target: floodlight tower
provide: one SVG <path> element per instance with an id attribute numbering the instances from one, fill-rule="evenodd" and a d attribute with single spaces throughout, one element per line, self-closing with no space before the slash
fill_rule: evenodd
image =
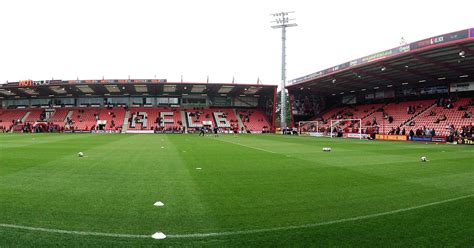
<path id="1" fill-rule="evenodd" d="M 271 14 L 275 19 L 275 20 L 271 22 L 277 24 L 270 26 L 275 29 L 282 28 L 282 58 L 281 81 L 281 109 L 280 107 L 281 115 L 281 123 L 280 127 L 285 129 L 286 125 L 285 117 L 286 115 L 286 88 L 285 90 L 286 84 L 286 27 L 294 27 L 298 25 L 295 23 L 291 23 L 296 19 L 290 19 L 289 16 L 290 14 L 294 13 L 293 11 L 291 12 L 283 12 Z"/>

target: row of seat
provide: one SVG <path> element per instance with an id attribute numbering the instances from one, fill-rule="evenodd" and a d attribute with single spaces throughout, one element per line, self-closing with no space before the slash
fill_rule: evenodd
<path id="1" fill-rule="evenodd" d="M 96 125 L 98 120 L 106 120 L 104 130 L 119 130 L 123 125 L 127 110 L 129 111 L 128 130 L 153 129 L 158 126 L 156 122 L 161 113 L 166 112 L 171 114 L 165 116 L 166 121 L 162 121 L 161 127 L 168 128 L 182 127 L 183 122 L 181 112 L 190 113 L 189 124 L 202 124 L 204 120 L 210 122 L 213 126 L 217 125 L 223 128 L 242 127 L 238 123 L 238 119 L 234 112 L 237 111 L 243 116 L 248 117 L 243 120 L 244 127 L 250 131 L 259 131 L 268 130 L 271 125 L 266 116 L 260 111 L 256 109 L 248 110 L 235 110 L 231 108 L 195 109 L 188 109 L 150 108 L 131 108 L 127 109 L 121 108 L 57 108 L 45 121 L 58 125 L 67 129 L 89 130 Z M 30 123 L 38 121 L 44 109 L 31 109 L 0 109 L 0 128 L 9 130 L 15 123 L 24 118 L 23 123 Z M 130 126 L 134 113 L 139 113 L 146 112 L 147 118 L 146 129 L 140 125 Z"/>
<path id="2" fill-rule="evenodd" d="M 362 119 L 362 128 L 369 128 L 374 126 L 374 119 L 379 127 L 379 133 L 388 133 L 393 129 L 400 127 L 401 129 L 405 128 L 407 134 L 412 129 L 424 128 L 434 129 L 436 134 L 441 135 L 449 135 L 450 131 L 450 127 L 454 126 L 454 129 L 459 129 L 464 126 L 472 125 L 474 120 L 472 117 L 468 118 L 463 117 L 465 113 L 474 112 L 474 106 L 468 106 L 471 102 L 471 98 L 461 98 L 454 102 L 454 107 L 449 109 L 444 106 L 436 106 L 436 99 L 428 100 L 420 100 L 395 103 L 366 105 L 362 105 L 338 107 L 327 110 L 321 117 L 328 122 L 320 126 L 327 128 L 332 124 L 327 120 L 334 119 Z M 345 130 L 351 123 L 347 122 L 339 126 Z M 443 116 L 447 119 L 436 124 L 437 119 Z M 458 106 L 466 106 L 465 110 L 458 110 Z M 348 112 L 352 112 L 351 116 L 343 115 Z M 409 107 L 412 107 L 412 112 L 408 111 Z M 383 107 L 383 111 L 376 111 Z"/>

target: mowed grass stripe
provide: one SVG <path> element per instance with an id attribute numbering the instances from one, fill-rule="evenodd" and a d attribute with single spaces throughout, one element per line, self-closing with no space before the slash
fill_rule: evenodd
<path id="1" fill-rule="evenodd" d="M 75 146 L 89 146 L 85 151 L 86 157 L 78 158 L 76 152 L 69 152 L 64 156 L 58 156 L 55 160 L 43 163 L 1 180 L 10 194 L 5 197 L 12 198 L 26 209 L 21 215 L 31 220 L 40 213 L 44 216 L 42 222 L 54 228 L 75 226 L 77 230 L 104 231 L 104 225 L 108 230 L 116 232 L 134 230 L 138 232 L 154 232 L 160 229 L 165 229 L 168 223 L 181 223 L 185 232 L 190 230 L 185 228 L 198 225 L 193 223 L 210 220 L 193 192 L 197 188 L 193 186 L 188 174 L 188 170 L 180 159 L 178 153 L 166 136 L 147 135 L 99 136 L 82 135 L 86 143 L 75 142 Z M 59 215 L 71 215 L 65 226 L 53 224 Z M 168 203 L 166 208 L 158 213 L 156 208 L 152 205 L 157 199 Z M 196 218 L 178 218 L 177 215 L 185 213 Z M 103 219 L 103 223 L 88 226 L 90 222 Z M 17 212 L 21 210 L 13 207 L 8 210 Z M 102 141 L 113 139 L 111 144 Z M 174 210 L 168 212 L 167 207 Z M 19 222 L 25 224 L 29 222 Z"/>
<path id="2" fill-rule="evenodd" d="M 47 135 L 43 134 L 28 134 L 20 136 L 7 134 L 8 135 L 0 135 L 0 161 L 2 161 L 2 167 L 0 171 L 0 176 L 9 173 L 13 173 L 17 171 L 36 166 L 40 166 L 50 161 L 61 159 L 65 154 L 70 155 L 76 154 L 80 150 L 84 151 L 98 144 L 91 143 L 91 145 L 86 147 L 80 147 L 81 141 L 82 140 L 94 138 L 86 135 L 63 135 L 51 134 Z M 111 139 L 109 140 L 105 140 L 105 142 L 115 142 Z"/>
<path id="3" fill-rule="evenodd" d="M 0 222 L 56 229 L 140 235 L 162 231 L 169 234 L 217 233 L 311 224 L 362 216 L 415 206 L 473 193 L 470 179 L 474 170 L 470 164 L 471 151 L 463 146 L 432 145 L 398 142 L 372 142 L 352 140 L 275 136 L 240 136 L 200 137 L 193 135 L 74 135 L 78 140 L 68 141 L 65 135 L 44 136 L 46 140 L 56 136 L 58 140 L 55 144 L 41 145 L 43 153 L 26 153 L 21 157 L 9 152 L 0 154 L 4 159 L 25 164 L 37 162 L 38 166 L 0 175 Z M 424 165 L 418 161 L 420 152 L 430 152 L 431 161 Z M 276 154 L 219 141 L 220 139 L 277 152 Z M 89 147 L 84 159 L 78 158 L 74 147 Z M 305 240 L 310 231 L 292 231 L 292 235 Z M 273 243 L 252 235 L 251 239 L 262 245 Z M 54 149 L 59 155 L 49 162 L 41 156 L 52 156 Z M 321 150 L 323 146 L 331 146 L 334 152 L 324 154 Z M 152 205 L 157 200 L 164 201 L 165 207 L 157 208 Z M 17 136 L 16 139 L 31 139 L 31 136 Z M 28 148 L 33 152 L 39 143 Z M 8 235 L 16 235 L 11 231 L 2 231 Z M 434 214 L 425 217 L 435 220 Z M 461 153 L 454 157 L 457 148 Z M 100 245 L 105 239 L 97 239 Z M 219 239 L 226 244 L 227 238 Z M 275 238 L 270 234 L 263 237 Z"/>
<path id="4" fill-rule="evenodd" d="M 376 182 L 376 185 L 386 185 L 390 189 L 388 182 L 393 182 L 393 190 L 400 189 L 400 185 L 408 189 L 414 188 L 402 180 L 390 180 L 369 176 L 363 176 L 356 180 L 355 174 L 342 168 L 319 170 L 313 166 L 303 166 L 296 160 L 282 158 L 278 155 L 271 154 L 254 149 L 235 149 L 235 144 L 230 144 L 230 150 L 223 144 L 209 143 L 218 148 L 214 153 L 207 155 L 202 147 L 198 157 L 193 157 L 194 161 L 206 160 L 214 155 L 212 170 L 208 168 L 202 172 L 209 175 L 209 180 L 201 180 L 206 183 L 200 187 L 207 188 L 206 192 L 212 192 L 217 188 L 226 198 L 222 202 L 230 202 L 239 208 L 233 208 L 234 214 L 241 214 L 240 222 L 248 216 L 247 206 L 251 207 L 253 213 L 258 209 L 267 210 L 270 204 L 275 204 L 290 211 L 302 207 L 304 212 L 313 207 L 315 211 L 312 215 L 319 215 L 317 210 L 320 205 L 331 204 L 331 209 L 334 209 L 332 205 L 340 204 L 341 198 L 352 199 L 356 201 L 361 201 L 360 197 L 354 198 L 359 195 L 346 190 L 346 188 L 360 187 L 373 188 L 372 184 Z M 281 212 L 277 211 L 270 214 L 260 213 L 256 216 L 249 216 L 252 220 L 258 222 L 260 218 L 266 218 L 266 225 L 279 218 L 269 218 L 273 213 L 280 218 Z M 213 204 L 217 214 L 224 216 L 228 214 L 226 210 L 227 205 L 217 203 L 221 202 L 209 201 Z M 331 190 L 335 183 L 327 180 L 334 177 L 334 171 L 340 175 L 336 180 L 343 193 L 338 196 L 337 191 Z M 370 190 L 371 194 L 370 200 L 387 195 L 387 191 Z M 323 192 L 327 192 L 327 195 L 315 195 L 311 187 L 318 188 Z M 410 190 L 394 196 L 411 197 L 412 194 Z M 324 200 L 316 205 L 308 205 L 308 203 L 318 199 L 320 197 Z M 232 157 L 239 157 L 237 165 L 230 166 Z M 251 193 L 258 194 L 262 197 L 257 201 L 250 197 Z M 308 174 L 308 180 L 302 180 L 301 173 Z M 239 140 L 231 136 L 222 136 L 232 141 Z M 436 191 L 429 187 L 419 187 L 426 191 Z M 331 215 L 330 210 L 325 212 L 327 216 Z M 200 140 L 207 141 L 202 136 Z M 346 216 L 353 216 L 352 212 Z M 268 159 L 270 158 L 277 159 L 277 161 Z M 198 140 L 196 144 L 202 144 Z M 221 184 L 223 180 L 227 184 Z M 398 206 L 386 206 L 388 208 Z M 230 221 L 226 221 L 228 226 Z M 312 200 L 315 196 L 319 197 Z M 395 200 L 393 203 L 398 204 Z M 340 210 L 337 214 L 341 214 Z"/>
<path id="5" fill-rule="evenodd" d="M 236 235 L 261 233 L 281 231 L 297 229 L 302 229 L 323 226 L 343 223 L 348 222 L 357 221 L 374 218 L 406 212 L 434 206 L 461 200 L 472 198 L 474 194 L 467 195 L 444 200 L 406 208 L 394 210 L 386 212 L 354 217 L 349 218 L 309 224 L 297 226 L 293 226 L 277 227 L 265 229 L 243 230 L 239 231 L 227 232 L 201 233 L 181 234 L 168 234 L 167 238 L 191 238 L 214 237 Z M 8 224 L 0 224 L 0 227 L 8 228 L 51 233 L 70 234 L 74 235 L 95 236 L 127 238 L 151 238 L 151 235 L 118 234 L 112 233 L 87 232 L 81 231 L 74 231 L 33 227 Z"/>

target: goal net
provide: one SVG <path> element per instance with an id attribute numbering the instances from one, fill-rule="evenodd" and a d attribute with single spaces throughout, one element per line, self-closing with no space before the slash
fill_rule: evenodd
<path id="1" fill-rule="evenodd" d="M 323 127 L 323 123 L 320 121 L 299 121 L 298 124 L 298 133 L 301 134 L 305 135 L 316 134 L 322 134 L 324 131 L 322 127 Z"/>
<path id="2" fill-rule="evenodd" d="M 342 137 L 357 138 L 362 139 L 362 120 L 360 119 L 339 119 L 335 120 L 331 119 L 329 128 L 330 130 L 330 136 L 331 138 L 336 137 Z M 348 130 L 348 132 L 345 131 Z"/>

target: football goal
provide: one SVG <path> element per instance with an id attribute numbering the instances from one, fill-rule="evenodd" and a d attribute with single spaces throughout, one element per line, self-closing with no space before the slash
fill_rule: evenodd
<path id="1" fill-rule="evenodd" d="M 304 134 L 308 135 L 312 133 L 323 133 L 322 127 L 323 125 L 321 121 L 299 121 L 298 124 L 298 133 L 300 134 Z"/>
<path id="2" fill-rule="evenodd" d="M 351 124 L 356 125 L 357 125 L 357 133 L 350 133 L 346 136 L 352 138 L 357 138 L 362 139 L 362 120 L 360 119 L 339 119 L 335 120 L 331 119 L 330 122 L 330 128 L 329 126 L 330 132 L 330 137 L 332 138 L 337 135 L 341 133 L 343 134 L 345 128 L 350 126 Z"/>

